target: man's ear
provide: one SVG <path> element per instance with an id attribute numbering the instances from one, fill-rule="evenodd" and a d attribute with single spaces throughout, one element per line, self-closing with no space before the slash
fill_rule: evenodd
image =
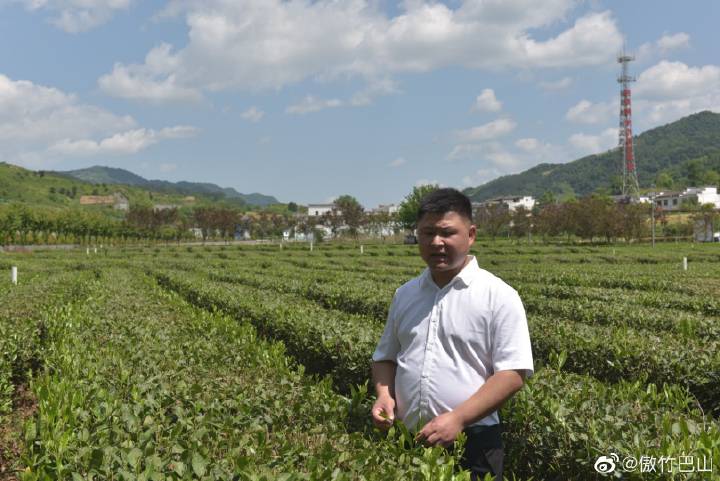
<path id="1" fill-rule="evenodd" d="M 471 224 L 469 228 L 469 237 L 471 238 L 471 242 L 474 242 L 476 238 L 477 230 L 477 228 L 475 224 Z"/>

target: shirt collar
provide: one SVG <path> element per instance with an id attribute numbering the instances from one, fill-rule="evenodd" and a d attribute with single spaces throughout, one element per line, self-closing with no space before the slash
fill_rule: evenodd
<path id="1" fill-rule="evenodd" d="M 480 268 L 474 255 L 467 255 L 470 259 L 466 265 L 445 287 L 451 286 L 459 282 L 467 287 L 477 276 L 480 272 Z M 439 289 L 433 280 L 429 268 L 426 268 L 421 275 L 422 281 L 426 286 L 434 287 L 435 289 Z"/>

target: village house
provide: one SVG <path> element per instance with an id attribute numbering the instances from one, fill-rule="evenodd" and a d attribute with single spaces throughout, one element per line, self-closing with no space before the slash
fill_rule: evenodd
<path id="1" fill-rule="evenodd" d="M 396 214 L 399 212 L 399 205 L 395 204 L 381 204 L 376 208 L 371 210 L 370 213 L 386 213 L 391 215 Z"/>
<path id="2" fill-rule="evenodd" d="M 153 210 L 157 212 L 158 211 L 162 211 L 175 209 L 179 209 L 181 206 L 173 204 L 154 204 L 153 206 Z"/>
<path id="3" fill-rule="evenodd" d="M 473 210 L 484 207 L 489 207 L 502 206 L 506 207 L 509 211 L 513 212 L 520 207 L 524 207 L 527 210 L 532 210 L 535 204 L 535 199 L 531 196 L 504 196 L 490 199 L 483 202 L 473 202 Z"/>
<path id="4" fill-rule="evenodd" d="M 107 205 L 112 207 L 117 210 L 129 210 L 129 200 L 121 193 L 117 192 L 113 194 L 105 196 L 95 195 L 84 195 L 80 197 L 80 205 Z"/>
<path id="5" fill-rule="evenodd" d="M 690 187 L 681 192 L 677 191 L 673 192 L 661 192 L 654 197 L 655 205 L 665 211 L 677 211 L 687 208 L 687 204 L 696 204 L 698 205 L 711 204 L 716 208 L 720 209 L 720 196 L 717 191 L 717 187 Z"/>
<path id="6" fill-rule="evenodd" d="M 313 217 L 319 217 L 324 215 L 324 214 L 332 212 L 335 208 L 334 204 L 308 204 L 308 216 Z"/>

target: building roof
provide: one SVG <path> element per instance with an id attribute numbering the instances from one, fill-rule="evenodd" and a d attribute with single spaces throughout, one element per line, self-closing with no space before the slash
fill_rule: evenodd
<path id="1" fill-rule="evenodd" d="M 666 198 L 682 196 L 688 194 L 684 192 L 674 191 L 669 191 L 667 192 L 662 192 L 658 194 L 653 198 L 657 199 Z"/>

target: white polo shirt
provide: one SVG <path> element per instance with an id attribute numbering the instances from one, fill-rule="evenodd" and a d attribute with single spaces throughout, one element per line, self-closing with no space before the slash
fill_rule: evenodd
<path id="1" fill-rule="evenodd" d="M 397 289 L 390 308 L 384 332 L 372 357 L 373 361 L 392 361 L 396 363 L 395 394 L 398 417 L 411 429 L 424 424 L 438 415 L 452 410 L 473 395 L 493 373 L 503 370 L 525 370 L 527 378 L 533 374 L 533 363 L 529 333 L 524 308 L 517 292 L 500 279 L 479 267 L 473 255 L 471 261 L 442 290 L 433 281 L 429 269 Z M 500 422 L 496 411 L 474 424 L 479 425 L 491 425 Z"/>

